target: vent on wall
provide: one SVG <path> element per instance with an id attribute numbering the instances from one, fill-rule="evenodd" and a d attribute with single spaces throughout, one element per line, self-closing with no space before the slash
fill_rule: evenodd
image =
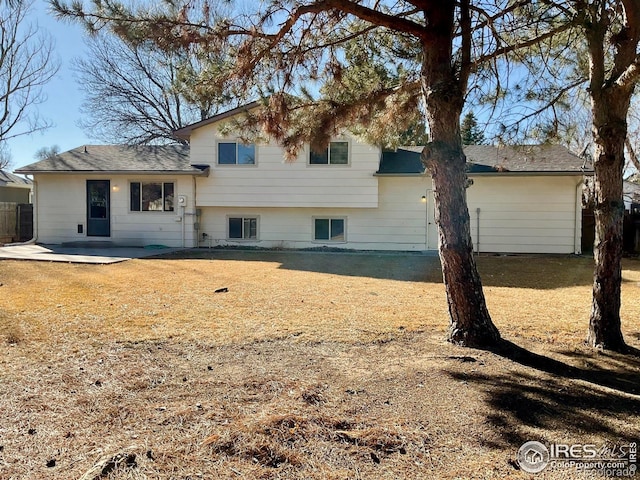
<path id="1" fill-rule="evenodd" d="M 83 224 L 78 224 L 77 227 L 77 232 L 78 234 L 82 234 L 83 232 L 83 228 L 84 230 Z"/>

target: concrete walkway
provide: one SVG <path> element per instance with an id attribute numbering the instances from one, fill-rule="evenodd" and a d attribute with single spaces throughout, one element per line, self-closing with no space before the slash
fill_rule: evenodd
<path id="1" fill-rule="evenodd" d="M 18 245 L 0 247 L 0 259 L 27 260 L 89 264 L 109 264 L 121 262 L 135 258 L 143 258 L 183 250 L 178 248 L 154 248 L 132 247 L 99 247 L 47 245 L 46 247 L 41 245 Z"/>

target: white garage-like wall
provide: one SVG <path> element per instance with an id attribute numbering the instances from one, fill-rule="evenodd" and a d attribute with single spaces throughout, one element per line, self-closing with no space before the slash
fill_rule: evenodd
<path id="1" fill-rule="evenodd" d="M 481 252 L 517 253 L 580 253 L 581 219 L 581 203 L 580 199 L 582 175 L 565 175 L 561 176 L 547 175 L 513 175 L 497 174 L 489 176 L 472 175 L 473 185 L 467 189 L 467 198 L 471 220 L 471 231 L 475 249 Z"/>

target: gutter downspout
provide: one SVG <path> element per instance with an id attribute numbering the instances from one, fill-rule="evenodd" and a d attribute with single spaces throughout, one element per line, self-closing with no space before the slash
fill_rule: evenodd
<path id="1" fill-rule="evenodd" d="M 39 208 L 37 189 L 37 182 L 34 176 L 33 181 L 33 237 L 29 240 L 25 242 L 16 242 L 3 245 L 5 246 L 19 246 L 32 245 L 37 242 L 38 232 L 38 206 Z"/>
<path id="2" fill-rule="evenodd" d="M 581 247 L 582 229 L 582 190 L 585 183 L 583 178 L 576 186 L 576 199 L 574 221 L 574 254 L 579 255 L 582 253 Z"/>
<path id="3" fill-rule="evenodd" d="M 193 233 L 194 237 L 193 242 L 193 248 L 198 248 L 200 241 L 200 229 L 201 225 L 200 222 L 201 220 L 198 215 L 197 202 L 197 179 L 195 175 L 192 176 L 193 186 L 193 199 L 194 207 L 193 205 L 194 213 L 194 222 L 198 224 L 198 229 L 194 223 L 193 228 Z"/>
<path id="4" fill-rule="evenodd" d="M 476 208 L 476 221 L 477 225 L 476 238 L 476 253 L 479 254 L 480 252 L 480 214 L 481 210 L 478 206 L 478 208 Z"/>
<path id="5" fill-rule="evenodd" d="M 185 212 L 186 208 L 183 204 L 181 207 L 180 222 L 181 220 L 181 246 L 184 250 L 185 246 L 185 225 L 186 219 Z"/>

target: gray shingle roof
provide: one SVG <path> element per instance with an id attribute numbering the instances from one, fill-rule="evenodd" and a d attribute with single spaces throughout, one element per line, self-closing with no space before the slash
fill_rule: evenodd
<path id="1" fill-rule="evenodd" d="M 202 174 L 207 171 L 205 167 L 194 166 L 190 164 L 189 147 L 182 145 L 152 146 L 100 145 L 90 145 L 74 149 L 26 166 L 15 171 L 19 173 L 86 172 L 133 172 L 154 174 L 165 173 L 188 174 Z"/>
<path id="2" fill-rule="evenodd" d="M 464 147 L 464 152 L 467 157 L 468 169 L 469 173 L 512 173 L 583 174 L 592 172 L 592 167 L 590 163 L 572 153 L 563 146 L 553 145 L 496 146 L 486 145 L 471 145 Z M 383 152 L 378 174 L 421 174 L 425 171 L 420 159 L 420 153 L 423 147 L 401 147 L 395 152 Z"/>
<path id="3" fill-rule="evenodd" d="M 0 170 L 0 186 L 11 186 L 30 187 L 32 183 L 31 179 L 27 179 L 2 170 Z"/>

